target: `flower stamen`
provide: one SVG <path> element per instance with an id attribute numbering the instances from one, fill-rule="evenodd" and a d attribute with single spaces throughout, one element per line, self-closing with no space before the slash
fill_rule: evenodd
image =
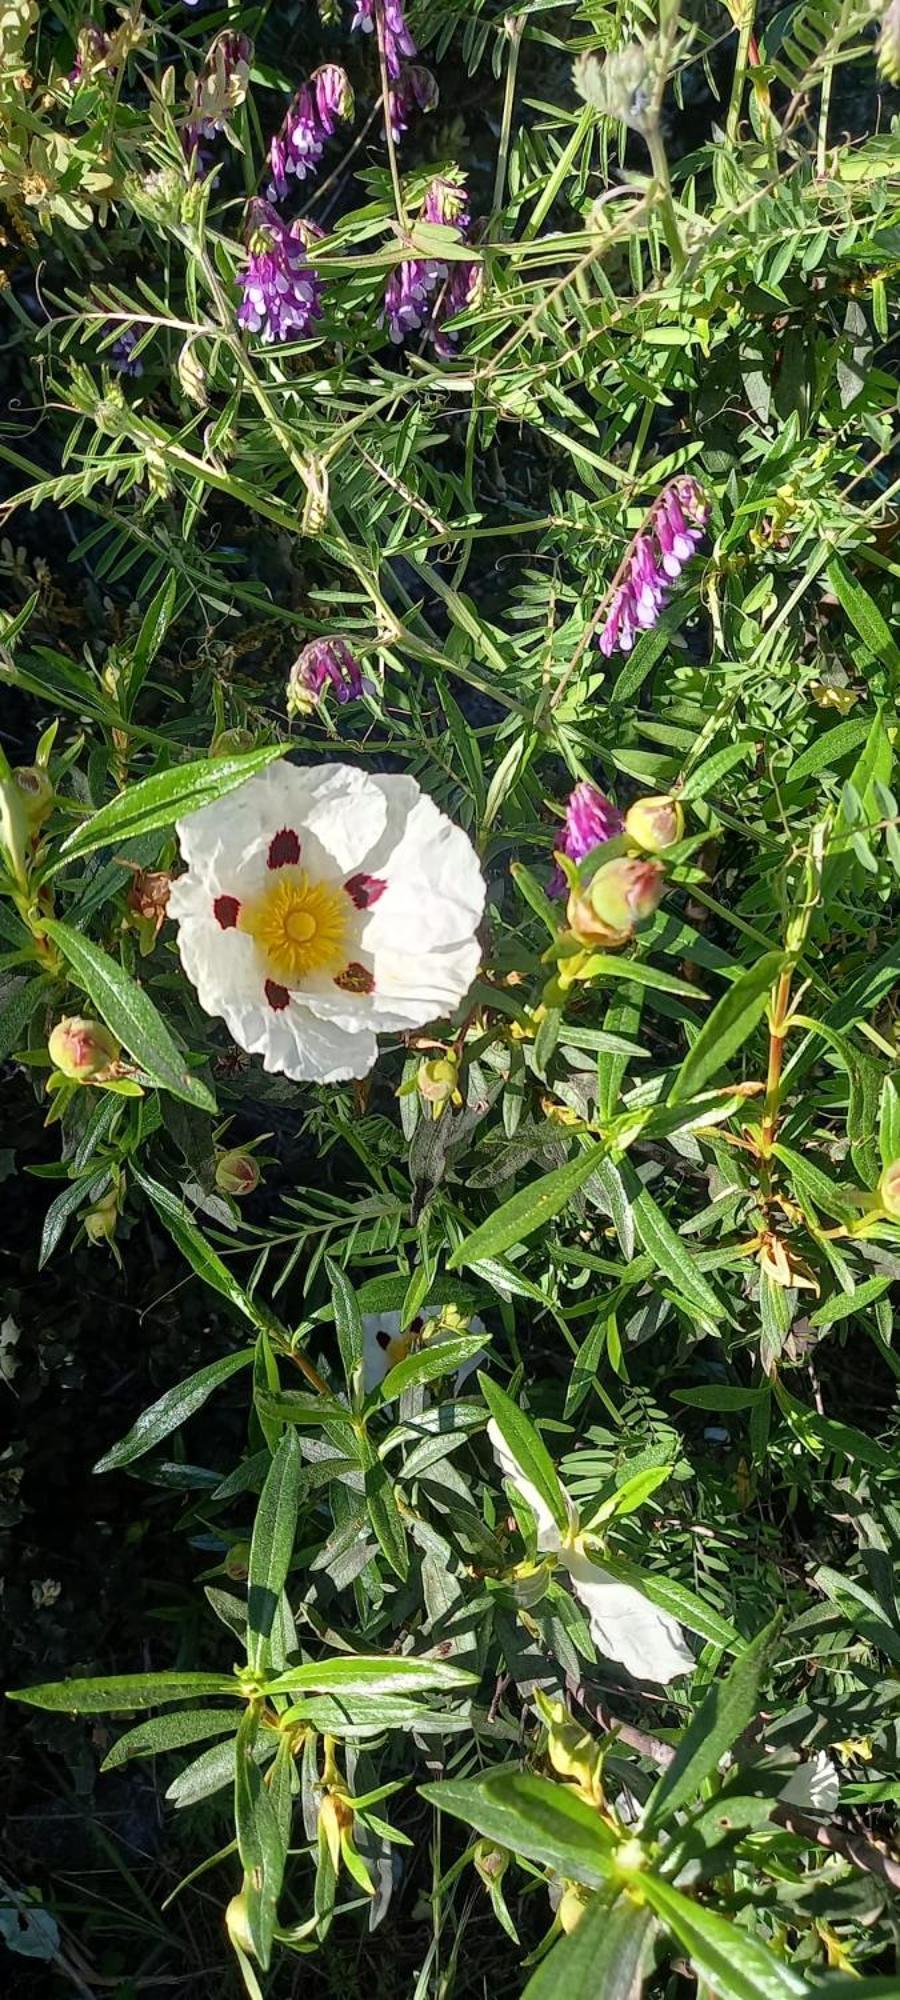
<path id="1" fill-rule="evenodd" d="M 270 973 L 291 986 L 297 986 L 313 974 L 335 974 L 346 964 L 348 903 L 340 886 L 312 882 L 306 872 L 292 868 L 280 872 L 277 882 L 240 910 L 239 927 L 253 937 Z"/>

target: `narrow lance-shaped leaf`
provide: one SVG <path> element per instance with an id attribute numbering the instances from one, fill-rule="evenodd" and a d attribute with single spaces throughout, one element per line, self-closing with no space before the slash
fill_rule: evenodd
<path id="1" fill-rule="evenodd" d="M 544 1176 L 516 1194 L 454 1250 L 448 1261 L 448 1270 L 498 1256 L 533 1233 L 541 1224 L 550 1220 L 563 1209 L 596 1168 L 606 1149 L 602 1143 L 590 1146 L 571 1162 Z"/>
<path id="2" fill-rule="evenodd" d="M 273 745 L 224 757 L 199 759 L 153 775 L 132 786 L 102 807 L 68 837 L 61 850 L 65 860 L 83 857 L 101 846 L 133 839 L 164 827 L 171 827 L 175 821 L 224 796 L 283 754 L 283 746 Z"/>
<path id="3" fill-rule="evenodd" d="M 360 1387 L 364 1348 L 362 1317 L 356 1293 L 346 1272 L 331 1257 L 326 1256 L 325 1265 L 332 1291 L 338 1342 L 348 1393 L 353 1398 Z"/>
<path id="4" fill-rule="evenodd" d="M 763 954 L 756 964 L 746 969 L 722 996 L 704 1022 L 679 1071 L 671 1090 L 669 1102 L 676 1103 L 692 1096 L 712 1077 L 718 1074 L 749 1037 L 764 1014 L 771 989 L 786 963 L 786 955 L 779 950 Z"/>
<path id="5" fill-rule="evenodd" d="M 638 2000 L 642 1962 L 654 1927 L 652 1913 L 624 1891 L 611 1906 L 602 1893 L 593 1897 L 573 1933 L 561 1939 L 533 1973 L 523 1993 L 522 2000 Z"/>
<path id="6" fill-rule="evenodd" d="M 776 1620 L 762 1631 L 737 1660 L 722 1680 L 712 1685 L 681 1741 L 674 1760 L 659 1779 L 645 1809 L 643 1831 L 650 1834 L 696 1796 L 704 1779 L 714 1770 L 723 1754 L 730 1749 L 758 1712 L 761 1691 L 771 1661 L 780 1621 Z"/>
<path id="7" fill-rule="evenodd" d="M 683 1894 L 649 1870 L 641 1875 L 641 1892 L 656 1914 L 667 1924 L 689 1955 L 696 1970 L 724 2000 L 812 2000 L 815 1993 L 822 1991 L 823 1999 L 828 1989 L 811 1986 L 770 1950 L 761 1940 Z"/>
<path id="8" fill-rule="evenodd" d="M 616 1842 L 612 1831 L 592 1807 L 567 1788 L 516 1769 L 498 1769 L 474 1780 L 452 1780 L 421 1786 L 420 1792 L 431 1804 L 463 1820 L 487 1838 L 590 1887 L 600 1887 L 611 1875 Z"/>
<path id="9" fill-rule="evenodd" d="M 261 1493 L 252 1535 L 248 1576 L 248 1662 L 257 1674 L 264 1672 L 270 1660 L 270 1641 L 274 1620 L 293 1554 L 298 1509 L 303 1477 L 303 1465 L 296 1432 L 290 1428 L 284 1432 L 272 1461 Z"/>
<path id="10" fill-rule="evenodd" d="M 479 1373 L 479 1385 L 490 1412 L 512 1456 L 527 1482 L 533 1487 L 549 1510 L 558 1527 L 564 1530 L 568 1522 L 568 1511 L 565 1498 L 554 1463 L 537 1430 L 510 1396 L 487 1376 Z"/>
<path id="11" fill-rule="evenodd" d="M 160 1443 L 200 1408 L 217 1387 L 251 1362 L 254 1351 L 252 1347 L 245 1347 L 206 1366 L 167 1392 L 141 1414 L 124 1438 L 109 1449 L 94 1466 L 95 1473 L 103 1473 L 127 1466 Z"/>
<path id="12" fill-rule="evenodd" d="M 76 983 L 84 989 L 102 1019 L 138 1065 L 155 1084 L 200 1109 L 214 1114 L 216 1101 L 207 1086 L 187 1068 L 184 1057 L 148 993 L 133 980 L 116 961 L 85 935 L 54 919 L 42 919 L 43 928 L 65 958 Z"/>
<path id="13" fill-rule="evenodd" d="M 241 1694 L 233 1676 L 195 1672 L 160 1672 L 97 1678 L 83 1678 L 37 1685 L 30 1688 L 9 1691 L 9 1698 L 56 1712 L 79 1714 L 125 1712 L 208 1695 Z"/>

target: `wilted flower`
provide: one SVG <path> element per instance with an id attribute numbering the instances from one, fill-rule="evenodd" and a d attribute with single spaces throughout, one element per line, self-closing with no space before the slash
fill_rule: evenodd
<path id="1" fill-rule="evenodd" d="M 96 1244 L 107 1242 L 112 1246 L 117 1227 L 119 1207 L 119 1190 L 115 1184 L 85 1212 L 83 1219 L 85 1231 L 89 1241 Z"/>
<path id="2" fill-rule="evenodd" d="M 636 800 L 625 815 L 625 831 L 628 837 L 647 853 L 662 853 L 682 840 L 684 830 L 684 813 L 680 803 L 668 795 L 656 795 Z"/>
<path id="3" fill-rule="evenodd" d="M 591 1633 L 599 1651 L 638 1678 L 664 1684 L 693 1669 L 694 1661 L 677 1620 L 656 1606 L 635 1586 L 621 1582 L 586 1553 L 579 1531 L 577 1514 L 569 1495 L 562 1489 L 569 1522 L 564 1534 L 543 1498 L 521 1470 L 494 1419 L 489 1420 L 487 1433 L 503 1476 L 511 1481 L 534 1517 L 538 1552 L 555 1554 L 569 1576 L 575 1592 L 587 1611 Z"/>
<path id="4" fill-rule="evenodd" d="M 110 38 L 93 23 L 84 23 L 78 30 L 73 64 L 66 80 L 75 87 L 96 71 L 105 67 L 110 45 Z"/>
<path id="5" fill-rule="evenodd" d="M 54 795 L 53 785 L 46 770 L 40 766 L 15 767 L 11 776 L 22 797 L 25 819 L 29 830 L 33 835 L 40 830 L 52 811 Z"/>
<path id="6" fill-rule="evenodd" d="M 356 0 L 356 8 L 351 27 L 369 35 L 379 27 L 382 38 L 388 78 L 395 82 L 401 72 L 403 58 L 413 58 L 418 52 L 405 19 L 403 0 L 384 0 L 380 8 L 377 0 Z"/>
<path id="7" fill-rule="evenodd" d="M 614 591 L 599 637 L 599 649 L 606 657 L 617 651 L 629 652 L 640 632 L 654 626 L 668 597 L 671 583 L 676 580 L 701 541 L 708 516 L 708 505 L 698 484 L 690 477 L 675 479 L 662 493 L 652 509 L 647 524 L 636 537 L 625 563 L 622 579 Z"/>
<path id="8" fill-rule="evenodd" d="M 399 1311 L 363 1315 L 363 1351 L 364 1387 L 367 1394 L 380 1384 L 392 1369 L 407 1357 L 420 1343 L 431 1323 L 435 1330 L 427 1334 L 428 1345 L 436 1345 L 465 1333 L 484 1334 L 484 1323 L 476 1316 L 464 1318 L 453 1309 L 426 1305 L 401 1334 L 401 1315 Z M 455 1376 L 454 1393 L 458 1395 L 464 1383 L 485 1361 L 486 1351 L 480 1350 L 461 1364 Z"/>
<path id="9" fill-rule="evenodd" d="M 569 899 L 567 914 L 570 927 L 583 942 L 617 947 L 629 942 L 635 930 L 652 917 L 662 897 L 665 884 L 665 872 L 656 860 L 623 856 L 606 863 L 599 868 L 585 891 L 573 893 Z"/>
<path id="10" fill-rule="evenodd" d="M 168 911 L 179 926 L 178 946 L 183 965 L 206 1012 L 223 1017 L 240 1048 L 263 1055 L 265 1068 L 303 1080 L 334 1081 L 366 1075 L 377 1058 L 377 1033 L 407 1031 L 456 1009 L 476 974 L 481 954 L 475 934 L 484 903 L 484 883 L 472 843 L 406 775 L 373 775 L 343 764 L 298 767 L 280 759 L 227 795 L 178 822 L 176 829 L 188 872 L 173 884 Z"/>
<path id="11" fill-rule="evenodd" d="M 310 641 L 302 650 L 291 668 L 287 686 L 287 707 L 289 715 L 309 713 L 330 689 L 340 705 L 362 696 L 366 684 L 359 664 L 351 649 L 343 639 L 321 639 Z"/>
<path id="12" fill-rule="evenodd" d="M 352 118 L 354 105 L 353 92 L 345 70 L 336 63 L 323 65 L 295 94 L 280 128 L 271 141 L 270 154 L 271 181 L 268 190 L 269 201 L 282 200 L 290 189 L 291 176 L 300 182 L 317 169 L 327 143 L 340 121 Z"/>
<path id="13" fill-rule="evenodd" d="M 322 311 L 320 282 L 307 260 L 302 235 L 296 224 L 289 227 L 267 203 L 258 199 L 250 203 L 249 261 L 247 270 L 238 278 L 243 294 L 237 317 L 240 326 L 259 333 L 265 345 L 305 336 Z"/>
<path id="14" fill-rule="evenodd" d="M 415 111 L 429 112 L 436 108 L 439 100 L 438 86 L 432 71 L 421 65 L 406 65 L 389 89 L 389 104 L 392 135 L 395 143 L 399 143 L 403 135 L 407 131 Z"/>
<path id="15" fill-rule="evenodd" d="M 568 799 L 565 816 L 565 828 L 562 840 L 555 843 L 556 850 L 575 863 L 580 863 L 597 846 L 615 838 L 623 832 L 624 821 L 619 809 L 590 781 L 582 780 L 575 786 Z M 549 887 L 550 895 L 561 896 L 566 892 L 566 881 L 562 870 L 557 867 Z"/>
<path id="16" fill-rule="evenodd" d="M 230 115 L 245 99 L 253 56 L 253 44 L 248 36 L 240 32 L 226 31 L 218 36 L 209 49 L 202 70 L 196 75 L 189 73 L 187 80 L 191 91 L 189 121 L 181 134 L 185 151 L 189 156 L 200 147 L 202 141 L 211 142 L 223 131 Z"/>
<path id="17" fill-rule="evenodd" d="M 48 1052 L 55 1068 L 68 1080 L 80 1083 L 88 1083 L 106 1075 L 120 1056 L 120 1043 L 103 1024 L 85 1017 L 65 1017 L 56 1024 L 49 1037 Z"/>

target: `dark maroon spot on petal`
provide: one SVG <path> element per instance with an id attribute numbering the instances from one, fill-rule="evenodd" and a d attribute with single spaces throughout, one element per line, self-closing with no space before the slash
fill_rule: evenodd
<path id="1" fill-rule="evenodd" d="M 281 1011 L 288 1006 L 290 997 L 289 992 L 285 987 L 271 980 L 266 980 L 264 989 L 266 998 L 271 1008 L 275 1011 Z"/>
<path id="2" fill-rule="evenodd" d="M 373 974 L 359 962 L 350 962 L 334 979 L 335 985 L 345 992 L 359 994 L 370 994 L 374 989 L 375 983 Z"/>
<path id="3" fill-rule="evenodd" d="M 417 1336 L 422 1332 L 424 1325 L 424 1320 L 422 1316 L 417 1316 L 410 1324 L 407 1330 L 408 1335 L 413 1337 Z"/>
<path id="4" fill-rule="evenodd" d="M 213 909 L 216 920 L 222 929 L 234 928 L 237 924 L 240 908 L 240 902 L 236 897 L 229 895 L 221 895 L 214 900 Z"/>
<path id="5" fill-rule="evenodd" d="M 358 873 L 347 880 L 344 885 L 345 891 L 358 909 L 366 909 L 373 906 L 385 891 L 387 884 L 384 879 L 363 873 Z"/>
<path id="6" fill-rule="evenodd" d="M 270 870 L 289 865 L 295 865 L 300 861 L 301 845 L 299 837 L 294 829 L 284 828 L 277 832 L 270 842 L 267 865 Z"/>
<path id="7" fill-rule="evenodd" d="M 384 1351 L 390 1346 L 391 1337 L 385 1330 L 379 1330 L 375 1337 L 378 1344 Z"/>

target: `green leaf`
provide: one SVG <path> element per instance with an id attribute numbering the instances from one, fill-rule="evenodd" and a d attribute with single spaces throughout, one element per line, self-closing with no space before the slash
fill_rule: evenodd
<path id="1" fill-rule="evenodd" d="M 244 1872 L 244 1889 L 248 1922 L 257 1959 L 264 1970 L 269 1966 L 278 1904 L 288 1847 L 273 1802 L 253 1752 L 260 1725 L 258 1712 L 249 1707 L 243 1716 L 237 1738 L 235 1769 L 235 1825 L 240 1857 Z"/>
<path id="2" fill-rule="evenodd" d="M 258 1329 L 272 1331 L 278 1324 L 267 1309 L 253 1301 L 208 1242 L 187 1212 L 181 1195 L 171 1191 L 138 1169 L 134 1169 L 134 1178 L 148 1197 L 172 1239 L 194 1271 Z"/>
<path id="3" fill-rule="evenodd" d="M 589 1903 L 574 1932 L 560 1940 L 538 1966 L 524 1990 L 521 2000 L 637 2000 L 641 1990 L 641 1969 L 653 1926 L 651 1912 L 624 1891 L 610 1908 L 607 1899 L 598 1895 Z"/>
<path id="4" fill-rule="evenodd" d="M 674 1104 L 692 1096 L 713 1076 L 719 1073 L 748 1038 L 764 1015 L 769 995 L 786 962 L 786 954 L 780 950 L 763 954 L 756 964 L 746 969 L 721 997 L 707 1017 L 683 1063 L 670 1092 L 669 1102 Z"/>
<path id="5" fill-rule="evenodd" d="M 596 1168 L 606 1151 L 604 1143 L 588 1146 L 576 1159 L 533 1182 L 502 1205 L 498 1211 L 455 1248 L 447 1263 L 450 1270 L 498 1256 L 527 1237 L 537 1228 L 560 1212 Z"/>
<path id="6" fill-rule="evenodd" d="M 536 1428 L 510 1396 L 487 1376 L 479 1372 L 479 1385 L 491 1415 L 523 1476 L 537 1492 L 559 1527 L 564 1530 L 568 1524 L 568 1511 L 564 1493 L 553 1461 Z"/>
<path id="7" fill-rule="evenodd" d="M 98 1474 L 118 1469 L 133 1462 L 166 1438 L 201 1407 L 216 1388 L 253 1360 L 254 1348 L 247 1347 L 207 1365 L 169 1391 L 142 1413 L 125 1437 L 107 1451 L 92 1469 Z"/>
<path id="8" fill-rule="evenodd" d="M 338 1341 L 348 1394 L 353 1400 L 361 1386 L 361 1374 L 364 1352 L 362 1317 L 356 1293 L 345 1271 L 329 1256 L 325 1257 L 325 1266 L 331 1287 Z"/>
<path id="9" fill-rule="evenodd" d="M 644 988 L 675 996 L 699 1000 L 706 997 L 698 985 L 688 983 L 644 960 L 633 958 L 617 958 L 609 954 L 598 953 L 591 956 L 584 964 L 581 975 L 583 979 L 603 978 L 629 982 Z"/>
<path id="10" fill-rule="evenodd" d="M 693 770 L 678 793 L 683 802 L 706 797 L 738 763 L 755 759 L 758 747 L 756 741 L 748 738 L 731 744 L 716 752 Z"/>
<path id="11" fill-rule="evenodd" d="M 473 1780 L 452 1780 L 420 1786 L 420 1794 L 437 1808 L 465 1821 L 484 1837 L 589 1887 L 600 1888 L 611 1875 L 616 1842 L 611 1830 L 592 1807 L 563 1786 L 516 1769 L 499 1769 Z"/>
<path id="12" fill-rule="evenodd" d="M 725 1308 L 698 1268 L 695 1261 L 627 1160 L 622 1165 L 623 1179 L 630 1202 L 637 1236 L 659 1271 L 669 1278 L 685 1303 L 704 1319 L 717 1324 L 728 1318 Z"/>
<path id="13" fill-rule="evenodd" d="M 886 1077 L 882 1089 L 879 1119 L 879 1148 L 882 1166 L 886 1169 L 900 1158 L 900 1090 L 893 1077 Z"/>
<path id="14" fill-rule="evenodd" d="M 267 1695 L 306 1689 L 327 1693 L 368 1695 L 400 1692 L 428 1692 L 471 1685 L 477 1676 L 448 1662 L 421 1657 L 399 1656 L 332 1655 L 329 1659 L 292 1668 L 266 1684 L 261 1691 Z"/>
<path id="15" fill-rule="evenodd" d="M 184 1058 L 148 993 L 131 979 L 121 966 L 89 938 L 54 919 L 45 918 L 43 928 L 65 957 L 75 982 L 86 991 L 97 1012 L 139 1066 L 155 1084 L 205 1112 L 216 1113 L 216 1101 L 207 1086 L 186 1067 Z"/>
<path id="16" fill-rule="evenodd" d="M 374 1392 L 374 1400 L 385 1402 L 394 1400 L 412 1386 L 428 1383 L 455 1372 L 475 1355 L 483 1353 L 488 1336 L 476 1333 L 450 1337 L 433 1341 L 410 1354 L 392 1368 Z"/>
<path id="17" fill-rule="evenodd" d="M 808 777 L 816 775 L 823 769 L 833 769 L 862 744 L 869 732 L 870 717 L 858 715 L 822 732 L 796 760 L 789 770 L 787 782 L 791 785 Z"/>
<path id="18" fill-rule="evenodd" d="M 122 1735 L 104 1759 L 101 1768 L 104 1772 L 119 1767 L 131 1758 L 165 1754 L 203 1740 L 236 1732 L 241 1710 L 233 1707 L 226 1710 L 211 1709 L 186 1711 L 154 1718 L 139 1724 Z"/>
<path id="19" fill-rule="evenodd" d="M 393 1483 L 389 1473 L 379 1457 L 370 1447 L 370 1455 L 364 1469 L 365 1498 L 370 1522 L 386 1560 L 396 1575 L 405 1580 L 409 1570 L 409 1557 L 406 1532 Z"/>
<path id="20" fill-rule="evenodd" d="M 668 1925 L 690 1956 L 696 1970 L 724 2000 L 811 2000 L 815 1990 L 748 1932 L 687 1897 L 649 1871 L 640 1877 L 641 1891 L 657 1915 Z"/>
<path id="21" fill-rule="evenodd" d="M 293 1430 L 285 1430 L 271 1463 L 261 1494 L 253 1527 L 248 1574 L 248 1663 L 258 1675 L 264 1673 L 270 1664 L 270 1638 L 281 1594 L 286 1582 L 293 1554 L 299 1502 L 303 1477 L 303 1463 L 296 1434 Z"/>
<path id="22" fill-rule="evenodd" d="M 146 1708 L 206 1695 L 240 1694 L 240 1690 L 233 1676 L 206 1674 L 199 1672 L 160 1672 L 148 1674 L 76 1679 L 39 1685 L 9 1692 L 8 1698 L 53 1711 L 71 1714 L 118 1712 Z"/>
<path id="23" fill-rule="evenodd" d="M 862 584 L 848 572 L 839 558 L 834 557 L 827 569 L 829 582 L 842 607 L 870 653 L 894 674 L 900 674 L 900 650 L 882 613 Z"/>
<path id="24" fill-rule="evenodd" d="M 10 980 L 4 988 L 0 1004 L 0 1062 L 4 1061 L 19 1045 L 31 1019 L 42 999 L 47 1000 L 51 990 L 48 983 L 41 978 L 26 979 Z"/>
<path id="25" fill-rule="evenodd" d="M 758 1712 L 761 1692 L 770 1664 L 781 1621 L 777 1620 L 762 1630 L 721 1680 L 713 1684 L 680 1742 L 675 1759 L 659 1779 L 647 1804 L 641 1830 L 649 1836 L 674 1816 L 677 1811 L 696 1796 L 705 1778 L 714 1770 L 723 1754 L 731 1748 Z"/>
<path id="26" fill-rule="evenodd" d="M 108 802 L 69 836 L 61 849 L 66 861 L 86 855 L 99 847 L 130 840 L 163 827 L 171 827 L 175 821 L 224 796 L 284 754 L 282 745 L 274 745 L 224 757 L 199 759 L 150 776 Z"/>
<path id="27" fill-rule="evenodd" d="M 178 587 L 178 576 L 173 572 L 163 582 L 153 598 L 144 616 L 132 653 L 126 676 L 126 711 L 130 716 L 135 702 L 166 633 L 173 615 Z"/>

